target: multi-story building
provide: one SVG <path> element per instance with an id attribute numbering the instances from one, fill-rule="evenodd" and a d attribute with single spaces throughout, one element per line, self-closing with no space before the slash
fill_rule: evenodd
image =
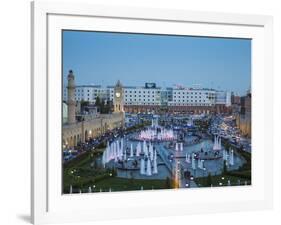
<path id="1" fill-rule="evenodd" d="M 104 114 L 98 114 L 96 108 L 89 107 L 89 113 L 85 114 L 81 114 L 77 112 L 77 103 L 82 100 L 86 100 L 83 97 L 86 91 L 87 100 L 91 102 L 90 97 L 91 95 L 94 100 L 95 91 L 98 86 L 78 86 L 80 92 L 76 90 L 77 86 L 75 84 L 75 77 L 72 70 L 70 70 L 68 76 L 68 80 L 66 89 L 67 91 L 67 97 L 62 104 L 63 110 L 63 116 L 62 137 L 63 149 L 76 146 L 79 143 L 83 143 L 88 141 L 89 139 L 97 137 L 101 135 L 110 130 L 124 126 L 124 112 L 122 107 L 119 107 L 123 104 L 123 98 L 121 92 L 123 92 L 123 88 L 120 82 L 116 83 L 114 95 L 121 95 L 113 100 L 114 105 L 119 106 L 115 108 L 114 113 Z M 81 98 L 81 92 L 83 93 Z M 78 120 L 79 116 L 81 118 Z"/>
<path id="2" fill-rule="evenodd" d="M 251 94 L 249 91 L 246 96 L 241 97 L 241 105 L 240 112 L 236 117 L 236 122 L 238 127 L 243 135 L 250 137 L 251 137 Z"/>
<path id="3" fill-rule="evenodd" d="M 169 87 L 165 88 L 159 87 L 154 83 L 145 83 L 144 86 L 123 86 L 124 107 L 125 111 L 130 112 L 158 111 L 164 109 L 171 112 L 184 112 L 188 111 L 198 113 L 207 113 L 216 111 L 221 112 L 227 111 L 228 108 L 231 104 L 231 93 L 224 91 L 219 91 L 214 89 L 200 88 Z M 96 98 L 99 97 L 104 100 L 113 101 L 114 99 L 114 86 L 103 87 L 99 85 L 82 85 L 80 86 L 76 86 L 75 93 L 75 97 L 76 101 L 88 101 L 94 103 Z M 67 91 L 65 87 L 63 97 L 67 100 Z"/>
<path id="4" fill-rule="evenodd" d="M 176 89 L 172 89 L 172 98 L 168 102 L 168 106 L 214 106 L 216 103 L 216 91 L 211 89 L 198 89 L 174 88 Z"/>
<path id="5" fill-rule="evenodd" d="M 230 92 L 222 91 L 216 91 L 216 100 L 215 102 L 216 112 L 220 113 L 225 112 L 230 112 L 231 110 L 230 105 L 231 107 L 231 94 Z"/>
<path id="6" fill-rule="evenodd" d="M 241 97 L 237 95 L 235 95 L 232 91 L 231 96 L 231 110 L 233 114 L 239 114 L 241 110 Z"/>
<path id="7" fill-rule="evenodd" d="M 75 88 L 75 100 L 78 101 L 88 101 L 94 103 L 97 97 L 104 100 L 108 100 L 109 92 L 108 88 L 104 87 L 103 87 L 100 85 L 77 85 Z M 68 88 L 64 87 L 63 94 L 63 99 L 66 100 L 67 98 L 67 89 Z"/>
<path id="8" fill-rule="evenodd" d="M 231 98 L 231 102 L 232 104 L 236 104 L 240 105 L 241 101 L 241 97 L 237 95 L 234 95 L 234 93 L 232 93 Z"/>
<path id="9" fill-rule="evenodd" d="M 147 87 L 147 85 L 143 87 L 131 86 L 125 86 L 124 89 L 124 104 L 127 105 L 161 105 L 161 88 L 156 87 Z M 113 86 L 108 86 L 109 92 L 110 93 L 109 100 L 111 101 L 113 100 L 113 96 L 114 88 Z"/>

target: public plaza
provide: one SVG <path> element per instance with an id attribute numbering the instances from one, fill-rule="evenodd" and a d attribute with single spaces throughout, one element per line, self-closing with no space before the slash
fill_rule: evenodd
<path id="1" fill-rule="evenodd" d="M 69 194 L 130 191 L 140 191 L 166 189 L 210 188 L 247 185 L 252 185 L 251 175 L 252 149 L 251 141 L 252 131 L 251 117 L 251 40 L 235 38 L 216 38 L 179 35 L 162 35 L 131 33 L 94 31 L 89 32 L 65 30 L 62 34 L 63 46 L 62 83 L 62 153 L 63 183 L 62 194 Z"/>
<path id="2" fill-rule="evenodd" d="M 122 81 L 116 81 L 109 91 L 98 96 L 109 105 L 111 101 L 110 110 L 106 113 L 100 113 L 95 98 L 82 107 L 80 97 L 76 88 L 74 72 L 70 71 L 68 75 L 67 93 L 65 97 L 65 108 L 62 138 L 63 138 L 63 193 L 78 193 L 168 189 L 247 185 L 251 185 L 251 149 L 250 132 L 240 129 L 241 121 L 241 114 L 234 109 L 237 104 L 227 92 L 205 89 L 176 87 L 171 94 L 171 101 L 164 105 L 156 104 L 152 100 L 150 105 L 147 100 L 140 104 L 132 104 L 128 97 L 127 88 L 123 86 Z M 179 96 L 189 96 L 192 92 L 197 93 L 198 99 L 192 103 L 187 101 L 178 102 Z M 162 90 L 155 84 L 142 86 L 142 91 L 153 93 L 156 90 Z M 209 96 L 204 104 L 200 101 L 202 93 Z M 249 108 L 249 104 L 239 106 Z M 166 94 L 163 99 L 167 101 Z M 245 120 L 249 125 L 251 121 Z M 247 114 L 251 111 L 247 108 Z"/>

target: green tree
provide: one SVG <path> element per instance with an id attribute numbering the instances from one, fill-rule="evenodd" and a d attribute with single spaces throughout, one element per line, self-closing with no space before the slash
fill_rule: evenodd
<path id="1" fill-rule="evenodd" d="M 101 102 L 100 98 L 99 97 L 98 95 L 95 100 L 95 104 L 96 106 L 100 106 Z"/>
<path id="2" fill-rule="evenodd" d="M 96 97 L 95 106 L 97 106 L 99 108 L 100 112 L 100 113 L 104 114 L 108 114 L 110 111 L 111 107 L 109 103 L 106 104 L 104 100 L 101 100 L 99 96 Z"/>
<path id="3" fill-rule="evenodd" d="M 85 106 L 89 105 L 89 101 L 81 100 L 80 104 L 81 102 L 81 106 Z"/>
<path id="4" fill-rule="evenodd" d="M 104 114 L 104 113 L 108 113 L 106 111 L 105 101 L 103 99 L 100 104 L 100 112 Z"/>

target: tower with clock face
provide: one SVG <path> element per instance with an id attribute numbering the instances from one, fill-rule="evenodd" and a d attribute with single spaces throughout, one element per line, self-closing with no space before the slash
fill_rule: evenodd
<path id="1" fill-rule="evenodd" d="M 115 86 L 114 89 L 114 97 L 113 101 L 114 107 L 114 112 L 124 112 L 124 106 L 123 91 L 123 87 L 120 81 L 118 79 L 118 81 Z"/>

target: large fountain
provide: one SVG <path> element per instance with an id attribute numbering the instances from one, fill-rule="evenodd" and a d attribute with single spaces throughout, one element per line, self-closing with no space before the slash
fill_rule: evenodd
<path id="1" fill-rule="evenodd" d="M 232 166 L 235 164 L 234 161 L 234 152 L 232 148 L 231 150 L 230 148 L 229 153 L 225 150 L 223 150 L 223 156 L 222 156 L 224 161 L 226 161 L 226 164 Z"/>
<path id="2" fill-rule="evenodd" d="M 145 156 L 141 158 L 140 169 L 140 173 L 141 175 L 150 176 L 153 174 L 158 174 L 157 161 L 157 154 L 156 150 L 155 150 L 150 151 L 149 149 L 149 155 L 143 155 Z M 146 164 L 145 162 L 146 160 Z"/>
<path id="3" fill-rule="evenodd" d="M 146 176 L 151 176 L 152 175 L 151 166 L 151 161 L 149 158 L 147 161 L 146 172 Z"/>
<path id="4" fill-rule="evenodd" d="M 181 151 L 182 153 L 183 149 L 183 142 L 179 143 L 175 143 L 175 151 Z"/>
<path id="5" fill-rule="evenodd" d="M 162 128 L 157 129 L 151 128 L 149 128 L 145 130 L 142 130 L 139 134 L 136 139 L 140 140 L 153 141 L 171 141 L 176 139 L 176 135 L 174 133 L 172 129 L 168 129 Z"/>
<path id="6" fill-rule="evenodd" d="M 176 140 L 177 137 L 173 130 L 174 129 L 167 129 L 159 125 L 158 118 L 159 117 L 153 117 L 151 121 L 151 126 L 139 132 L 134 138 L 135 140 L 146 141 L 171 141 Z"/>
<path id="7" fill-rule="evenodd" d="M 102 163 L 105 168 L 105 164 L 112 160 L 113 160 L 116 162 L 125 158 L 126 158 L 126 151 L 123 150 L 124 146 L 123 144 L 124 140 L 122 138 L 121 141 L 117 140 L 109 144 L 109 142 L 107 142 L 107 146 L 103 154 L 102 159 Z"/>
<path id="8" fill-rule="evenodd" d="M 117 176 L 121 177 L 139 179 L 164 179 L 172 175 L 175 162 L 179 163 L 180 172 L 189 171 L 192 176 L 197 177 L 202 177 L 206 176 L 210 173 L 214 175 L 220 174 L 223 168 L 224 160 L 229 170 L 234 170 L 244 163 L 232 149 L 226 150 L 222 144 L 222 139 L 219 135 L 215 135 L 213 141 L 205 137 L 201 138 L 197 135 L 189 134 L 178 140 L 176 135 L 181 133 L 179 131 L 175 132 L 171 129 L 160 126 L 157 119 L 152 119 L 152 125 L 139 131 L 135 131 L 122 138 L 117 138 L 112 142 L 108 142 L 102 157 L 102 163 L 105 168 L 115 168 L 117 171 Z"/>
<path id="9" fill-rule="evenodd" d="M 221 137 L 220 137 L 217 135 L 214 136 L 214 141 L 213 150 L 218 151 L 216 150 L 221 150 L 222 149 L 221 142 Z"/>
<path id="10" fill-rule="evenodd" d="M 151 126 L 154 127 L 158 127 L 159 126 L 158 117 L 154 118 L 152 118 L 151 124 L 152 122 Z"/>
<path id="11" fill-rule="evenodd" d="M 111 143 L 108 142 L 105 151 L 103 152 L 102 161 L 104 168 L 106 167 L 107 163 L 112 162 L 115 166 L 122 162 L 133 161 L 137 161 L 139 166 L 140 171 L 140 175 L 151 176 L 154 174 L 158 174 L 157 161 L 157 152 L 151 142 L 146 142 L 145 139 L 142 143 L 138 142 L 134 149 L 133 143 L 131 143 L 129 148 L 128 155 L 124 143 L 123 137 L 121 140 L 117 140 Z M 125 167 L 121 167 L 124 169 L 136 169 L 129 166 L 125 162 Z"/>

